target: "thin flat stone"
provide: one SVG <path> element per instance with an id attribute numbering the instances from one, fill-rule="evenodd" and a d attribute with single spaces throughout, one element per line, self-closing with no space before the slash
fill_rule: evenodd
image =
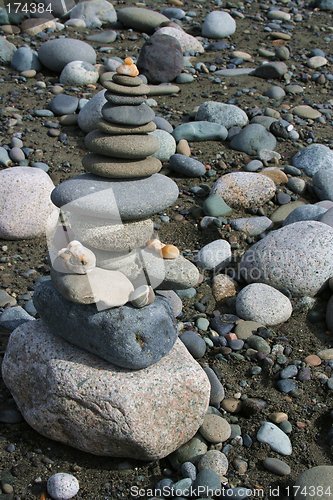
<path id="1" fill-rule="evenodd" d="M 214 73 L 214 76 L 231 76 L 229 77 L 236 76 L 241 76 L 250 74 L 256 69 L 252 67 L 253 68 L 233 68 L 223 69 L 219 70 Z"/>
<path id="2" fill-rule="evenodd" d="M 143 82 L 141 78 L 137 77 L 132 77 L 124 75 L 121 75 L 117 73 L 113 75 L 112 80 L 115 83 L 123 86 L 136 87 L 137 87 L 143 84 Z"/>
<path id="3" fill-rule="evenodd" d="M 151 175 L 160 171 L 162 167 L 162 163 L 155 157 L 150 157 L 137 161 L 127 160 L 115 158 L 111 158 L 93 153 L 90 153 L 83 157 L 82 162 L 85 171 L 99 176 L 111 178 L 128 178 L 145 177 Z"/>
<path id="4" fill-rule="evenodd" d="M 110 103 L 106 103 L 102 109 L 102 115 L 105 120 L 114 123 L 125 125 L 141 126 L 146 124 L 153 120 L 155 116 L 154 111 L 150 107 L 143 103 L 138 106 L 115 106 Z"/>
<path id="5" fill-rule="evenodd" d="M 133 159 L 143 159 L 159 150 L 160 144 L 157 138 L 151 135 L 125 135 L 113 136 L 107 135 L 97 130 L 96 130 L 89 133 L 85 138 L 85 145 L 89 151 L 99 154 L 118 158 Z"/>
<path id="6" fill-rule="evenodd" d="M 106 91 L 105 93 L 105 97 L 107 101 L 114 105 L 118 106 L 131 105 L 139 105 L 143 103 L 147 99 L 147 95 L 139 96 L 123 96 L 115 94 L 113 94 L 110 92 Z"/>
<path id="7" fill-rule="evenodd" d="M 61 207 L 70 203 L 70 211 L 97 217 L 114 218 L 117 212 L 122 220 L 138 220 L 148 218 L 152 215 L 163 211 L 177 200 L 179 193 L 178 187 L 172 179 L 158 173 L 146 178 L 133 180 L 113 180 L 105 179 L 89 174 L 81 174 L 59 184 L 53 191 L 51 197 L 54 204 Z"/>
<path id="8" fill-rule="evenodd" d="M 152 220 L 148 219 L 123 223 L 115 224 L 113 220 L 103 218 L 84 216 L 73 214 L 68 217 L 71 224 L 71 229 L 75 235 L 75 239 L 92 248 L 104 251 L 112 249 L 113 252 L 129 252 L 137 248 L 145 245 L 147 241 L 153 237 L 154 227 Z"/>
<path id="9" fill-rule="evenodd" d="M 153 121 L 141 126 L 134 127 L 126 125 L 113 124 L 102 120 L 98 124 L 98 128 L 103 132 L 110 135 L 118 135 L 139 134 L 143 134 L 152 132 L 156 130 L 156 125 Z"/>
<path id="10" fill-rule="evenodd" d="M 149 94 L 150 90 L 149 86 L 144 84 L 134 87 L 130 87 L 117 84 L 111 81 L 105 80 L 107 81 L 103 81 L 103 86 L 108 90 L 114 93 L 121 95 L 140 96 L 144 95 Z"/>
<path id="11" fill-rule="evenodd" d="M 180 92 L 180 87 L 177 86 L 172 84 L 162 84 L 158 85 L 149 85 L 150 92 L 149 93 L 150 96 L 164 95 L 168 95 L 175 94 Z"/>
<path id="12" fill-rule="evenodd" d="M 310 119 L 316 119 L 320 117 L 321 113 L 317 110 L 307 105 L 300 105 L 298 106 L 297 106 L 292 109 L 292 113 L 301 118 Z"/>

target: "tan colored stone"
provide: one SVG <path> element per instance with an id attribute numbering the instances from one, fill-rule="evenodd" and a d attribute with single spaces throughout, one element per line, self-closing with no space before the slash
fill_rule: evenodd
<path id="1" fill-rule="evenodd" d="M 134 458 L 141 460 L 155 460 L 165 457 L 190 440 L 202 423 L 209 404 L 210 386 L 207 376 L 179 339 L 170 353 L 148 368 L 133 371 L 119 368 L 66 342 L 59 337 L 54 336 L 40 320 L 24 323 L 11 335 L 2 367 L 3 379 L 13 396 L 27 423 L 40 434 L 86 452 L 102 456 Z"/>
<path id="2" fill-rule="evenodd" d="M 236 414 L 240 412 L 241 408 L 241 402 L 239 399 L 233 398 L 225 398 L 221 403 L 221 407 L 226 411 L 229 413 L 234 414 Z"/>
<path id="3" fill-rule="evenodd" d="M 24 20 L 21 24 L 21 28 L 23 32 L 27 34 L 32 36 L 37 34 L 48 29 L 56 30 L 56 25 L 54 19 L 31 18 L 28 19 Z"/>
<path id="4" fill-rule="evenodd" d="M 286 413 L 282 412 L 274 412 L 269 415 L 269 419 L 275 424 L 279 424 L 283 422 L 288 420 L 288 416 Z"/>
<path id="5" fill-rule="evenodd" d="M 218 415 L 212 414 L 207 414 L 199 430 L 200 434 L 209 442 L 217 444 L 218 443 L 225 442 L 230 437 L 231 433 L 231 428 L 229 422 L 223 418 Z"/>
<path id="6" fill-rule="evenodd" d="M 318 118 L 323 115 L 317 110 L 307 105 L 298 105 L 292 109 L 292 113 L 301 118 L 309 119 L 313 120 Z"/>
<path id="7" fill-rule="evenodd" d="M 177 147 L 177 153 L 182 154 L 189 157 L 191 156 L 191 149 L 186 139 L 182 139 L 178 142 Z"/>
<path id="8" fill-rule="evenodd" d="M 142 134 L 152 132 L 156 130 L 156 126 L 154 122 L 150 122 L 144 125 L 139 126 L 135 127 L 116 124 L 114 124 L 101 120 L 98 124 L 99 129 L 107 134 L 114 135 Z"/>
<path id="9" fill-rule="evenodd" d="M 320 357 L 314 354 L 310 355 L 308 355 L 305 359 L 304 357 L 304 362 L 308 365 L 312 367 L 316 367 L 321 365 L 321 361 Z"/>
<path id="10" fill-rule="evenodd" d="M 261 174 L 266 176 L 270 178 L 277 185 L 285 184 L 289 181 L 287 176 L 281 169 L 273 167 L 267 167 L 260 172 Z"/>
<path id="11" fill-rule="evenodd" d="M 214 276 L 212 282 L 212 290 L 214 298 L 218 302 L 227 298 L 235 296 L 237 293 L 238 286 L 235 280 L 224 274 Z"/>

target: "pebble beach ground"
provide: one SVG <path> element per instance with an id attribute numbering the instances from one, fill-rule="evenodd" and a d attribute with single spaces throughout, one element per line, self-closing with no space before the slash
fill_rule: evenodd
<path id="1" fill-rule="evenodd" d="M 176 129 L 175 140 L 188 137 L 192 162 L 177 154 L 167 163 L 168 151 L 160 151 L 164 174 L 175 180 L 181 193 L 174 206 L 152 217 L 161 240 L 177 246 L 184 257 L 195 263 L 203 275 L 198 287 L 178 293 L 184 305 L 178 321 L 183 343 L 206 371 L 213 388 L 210 411 L 191 445 L 162 460 L 149 463 L 91 456 L 43 437 L 22 421 L 2 380 L 0 386 L 0 479 L 3 499 L 45 499 L 47 478 L 59 472 L 72 473 L 81 485 L 75 498 L 88 500 L 144 498 L 143 490 L 159 485 L 177 489 L 212 484 L 224 477 L 236 498 L 255 497 L 253 491 L 263 490 L 265 498 L 293 498 L 295 481 L 308 468 L 333 464 L 333 338 L 324 316 L 333 287 L 316 295 L 322 283 L 332 277 L 332 214 L 331 205 L 314 205 L 321 200 L 333 199 L 331 178 L 314 171 L 313 164 L 332 165 L 333 86 L 332 3 L 327 0 L 327 11 L 300 1 L 242 2 L 147 2 L 143 5 L 159 13 L 171 8 L 185 30 L 199 40 L 204 48 L 201 54 L 197 44 L 185 51 L 186 65 L 175 81 L 181 90 L 170 95 L 152 95 L 150 105 L 160 119 L 159 128 L 168 132 L 186 122 L 199 121 L 223 115 L 223 124 L 204 130 L 209 140 L 196 141 L 193 130 Z M 0 124 L 0 171 L 11 164 L 33 167 L 46 171 L 55 185 L 83 172 L 82 158 L 87 152 L 84 142 L 85 133 L 76 125 L 77 110 L 103 87 L 88 66 L 88 86 L 73 85 L 70 79 L 77 69 L 61 76 L 39 66 L 22 72 L 20 57 L 15 68 L 4 64 L 0 69 L 2 94 Z M 36 316 L 32 299 L 35 283 L 50 273 L 44 236 L 18 241 L 0 240 L 0 305 L 22 306 L 12 318 L 1 317 L 1 356 L 5 351 L 10 329 L 27 314 Z M 136 57 L 149 36 L 139 30 L 120 27 L 86 28 L 71 24 L 55 35 L 87 41 L 97 52 L 97 62 L 112 70 L 114 58 Z M 278 243 L 271 241 L 272 248 L 280 248 L 282 279 L 270 276 L 266 284 L 237 282 L 241 258 L 257 241 L 259 246 L 274 223 L 278 228 L 286 217 Z M 17 47 L 26 45 L 35 51 L 55 33 L 47 32 L 36 36 L 20 32 L 8 34 L 9 28 L 2 27 L 4 37 Z M 216 9 L 227 11 L 225 38 L 210 38 L 215 25 L 205 16 Z M 227 117 L 223 109 L 201 105 L 209 100 L 238 106 Z M 294 158 L 297 152 L 316 143 L 324 145 L 306 158 Z M 290 202 L 295 209 L 309 203 L 311 214 L 289 214 Z M 243 126 L 254 138 L 240 138 L 237 134 Z M 135 4 L 126 2 L 112 2 L 116 10 Z M 54 96 L 62 96 L 64 90 L 72 99 L 54 101 Z M 229 279 L 218 270 L 222 264 L 229 269 Z M 243 257 L 243 270 L 251 271 L 251 264 Z M 164 148 L 175 148 L 169 134 Z M 254 175 L 266 167 L 275 167 L 264 175 Z M 322 477 L 333 475 L 331 469 L 321 469 Z M 317 261 L 316 272 L 303 270 Z M 250 177 L 234 177 L 235 173 L 247 173 Z M 262 61 L 269 61 L 270 69 L 263 68 Z M 257 267 L 268 265 L 258 258 Z M 194 457 L 203 453 L 202 464 Z M 216 472 L 205 478 L 206 469 Z M 226 174 L 232 174 L 222 182 L 218 179 Z M 264 140 L 266 153 L 260 151 Z M 247 322 L 236 324 L 240 317 Z"/>

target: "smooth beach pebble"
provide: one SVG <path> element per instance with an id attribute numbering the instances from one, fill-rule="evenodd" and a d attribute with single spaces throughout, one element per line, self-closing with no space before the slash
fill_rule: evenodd
<path id="1" fill-rule="evenodd" d="M 49 494 L 53 500 L 69 500 L 73 498 L 77 494 L 79 490 L 79 483 L 77 479 L 73 475 L 66 473 L 57 473 L 50 477 L 47 482 L 47 490 Z"/>

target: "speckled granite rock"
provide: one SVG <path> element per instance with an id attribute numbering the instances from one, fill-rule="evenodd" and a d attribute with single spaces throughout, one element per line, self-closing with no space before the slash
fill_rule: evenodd
<path id="1" fill-rule="evenodd" d="M 179 340 L 170 353 L 158 363 L 150 367 L 136 372 L 120 369 L 67 343 L 59 337 L 53 335 L 40 320 L 21 326 L 11 335 L 2 368 L 3 378 L 28 424 L 44 436 L 96 455 L 133 458 L 143 460 L 155 460 L 166 456 L 191 439 L 201 425 L 209 403 L 210 386 L 206 375 Z"/>

